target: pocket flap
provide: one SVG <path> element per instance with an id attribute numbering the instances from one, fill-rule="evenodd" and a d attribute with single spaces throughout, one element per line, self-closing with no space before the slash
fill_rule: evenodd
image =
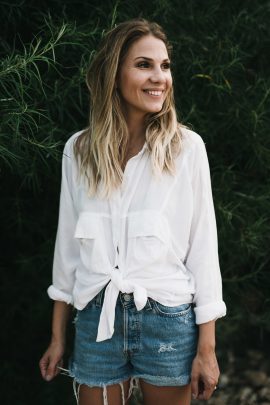
<path id="1" fill-rule="evenodd" d="M 98 235 L 100 231 L 100 219 L 98 215 L 88 212 L 81 212 L 78 219 L 76 226 L 74 237 L 77 238 L 93 239 L 97 238 Z"/>
<path id="2" fill-rule="evenodd" d="M 168 240 L 168 233 L 167 224 L 163 217 L 159 214 L 155 212 L 140 212 L 136 213 L 132 213 L 129 218 L 128 233 L 128 237 L 132 238 L 133 237 L 153 236 L 157 237 L 163 241 Z"/>

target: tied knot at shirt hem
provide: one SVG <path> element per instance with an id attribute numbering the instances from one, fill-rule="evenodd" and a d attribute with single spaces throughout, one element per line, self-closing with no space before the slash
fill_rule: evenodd
<path id="1" fill-rule="evenodd" d="M 105 340 L 111 338 L 114 332 L 115 310 L 118 296 L 119 292 L 128 293 L 133 293 L 134 297 L 134 302 L 136 307 L 138 311 L 144 308 L 147 302 L 147 290 L 143 287 L 127 279 L 124 279 L 120 269 L 114 268 L 111 274 L 111 279 L 105 290 L 104 299 L 98 327 L 97 342 Z"/>
<path id="2" fill-rule="evenodd" d="M 136 307 L 138 311 L 142 309 L 143 309 L 146 304 L 147 300 L 147 290 L 143 287 L 135 283 L 132 283 L 132 281 L 127 279 L 124 279 L 122 273 L 116 268 L 112 271 L 111 278 L 111 283 L 113 283 L 116 288 L 117 288 L 118 292 L 128 293 L 133 293 L 134 295 L 134 300 Z"/>

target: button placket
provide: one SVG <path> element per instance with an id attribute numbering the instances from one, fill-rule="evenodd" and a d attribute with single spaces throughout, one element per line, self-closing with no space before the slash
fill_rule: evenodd
<path id="1" fill-rule="evenodd" d="M 138 186 L 139 181 L 142 175 L 144 169 L 147 163 L 147 159 L 143 160 L 143 153 L 144 149 L 128 161 L 124 174 L 124 179 L 125 187 L 122 194 L 121 189 L 118 189 L 110 200 L 112 227 L 112 234 L 115 253 L 114 269 L 118 268 L 123 275 L 125 272 L 125 254 L 126 242 L 125 238 L 126 226 L 126 220 L 127 214 L 130 204 Z"/>
<path id="2" fill-rule="evenodd" d="M 115 194 L 111 200 L 110 201 L 111 212 L 112 230 L 113 243 L 115 251 L 115 255 L 114 268 L 119 268 L 119 249 L 121 229 L 122 224 L 121 221 L 120 212 L 121 202 L 121 198 L 119 190 L 115 190 Z"/>

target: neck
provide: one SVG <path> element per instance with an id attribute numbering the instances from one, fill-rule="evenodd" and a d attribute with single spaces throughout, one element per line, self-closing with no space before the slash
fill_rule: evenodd
<path id="1" fill-rule="evenodd" d="M 140 114 L 125 114 L 125 117 L 128 129 L 129 137 L 129 144 L 133 145 L 134 144 L 138 143 L 140 141 L 145 140 L 145 113 L 144 115 Z"/>

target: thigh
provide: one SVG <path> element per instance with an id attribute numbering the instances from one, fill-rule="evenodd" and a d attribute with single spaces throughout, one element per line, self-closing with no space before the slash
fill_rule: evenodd
<path id="1" fill-rule="evenodd" d="M 79 387 L 79 405 L 128 405 L 128 398 L 130 379 L 123 382 L 122 385 L 118 384 L 111 385 L 106 387 L 105 391 L 103 387 L 89 387 L 83 384 Z"/>
<path id="2" fill-rule="evenodd" d="M 155 386 L 151 384 L 147 383 L 140 378 L 140 384 L 141 390 L 143 395 L 144 405 L 162 405 L 166 404 L 173 405 L 190 405 L 191 401 L 191 384 L 179 387 L 163 386 Z"/>

